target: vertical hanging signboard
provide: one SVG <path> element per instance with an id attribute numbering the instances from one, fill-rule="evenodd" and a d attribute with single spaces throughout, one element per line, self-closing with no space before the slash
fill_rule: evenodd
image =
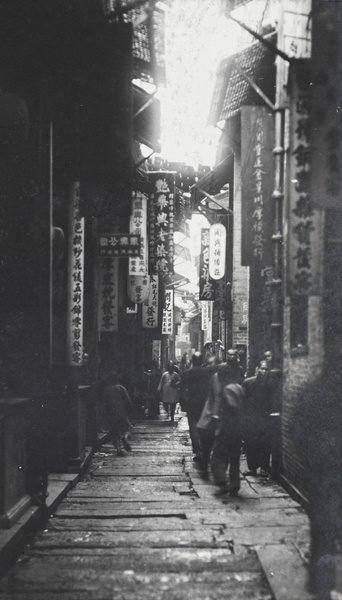
<path id="1" fill-rule="evenodd" d="M 146 275 L 148 272 L 148 258 L 147 235 L 147 196 L 139 191 L 135 191 L 133 194 L 132 205 L 132 210 L 129 229 L 131 234 L 139 235 L 141 240 L 140 256 L 129 258 L 129 266 L 128 273 L 130 276 L 137 275 Z"/>
<path id="2" fill-rule="evenodd" d="M 67 323 L 67 365 L 72 366 L 82 366 L 83 362 L 83 312 L 84 290 L 84 219 L 80 213 L 80 182 L 73 182 L 70 189 L 68 223 L 69 227 L 68 244 L 68 300 Z"/>
<path id="3" fill-rule="evenodd" d="M 273 154 L 274 142 L 274 116 L 267 108 L 255 106 L 243 106 L 241 110 L 241 158 L 244 169 L 241 192 L 242 212 L 243 216 L 241 229 L 242 239 L 242 265 L 247 266 L 255 265 L 262 268 L 273 264 L 271 239 L 273 232 L 273 204 L 272 197 L 274 182 L 274 158 Z"/>
<path id="4" fill-rule="evenodd" d="M 226 256 L 226 228 L 221 223 L 214 223 L 209 230 L 209 274 L 212 279 L 217 280 L 223 278 L 225 274 Z"/>
<path id="5" fill-rule="evenodd" d="M 242 265 L 250 267 L 249 315 L 248 320 L 250 344 L 250 355 L 252 363 L 257 363 L 265 349 L 271 345 L 271 299 L 272 287 L 268 284 L 273 278 L 273 256 L 272 237 L 274 230 L 274 203 L 273 199 L 274 183 L 274 156 L 273 151 L 275 143 L 274 130 L 274 115 L 269 109 L 259 106 L 243 106 L 241 110 L 241 159 L 243 166 L 243 172 L 241 192 L 242 213 L 243 217 L 241 229 L 242 243 Z M 247 325 L 244 321 L 243 326 Z"/>
<path id="6" fill-rule="evenodd" d="M 116 256 L 115 258 L 108 257 L 99 258 L 99 277 L 98 300 L 98 332 L 114 332 L 118 331 L 118 296 L 119 274 L 119 260 Z"/>
<path id="7" fill-rule="evenodd" d="M 209 327 L 209 301 L 202 301 L 201 304 L 201 327 L 202 331 L 208 331 Z"/>
<path id="8" fill-rule="evenodd" d="M 149 298 L 143 303 L 142 308 L 142 324 L 143 328 L 158 328 L 159 297 L 159 283 L 158 276 L 150 275 Z"/>
<path id="9" fill-rule="evenodd" d="M 215 299 L 215 288 L 216 282 L 210 277 L 209 272 L 209 228 L 201 228 L 201 249 L 199 267 L 199 299 L 203 301 L 211 301 Z"/>
<path id="10" fill-rule="evenodd" d="M 165 297 L 164 304 L 162 322 L 162 335 L 173 335 L 173 290 L 167 290 L 165 293 Z"/>
<path id="11" fill-rule="evenodd" d="M 140 304 L 144 302 L 148 299 L 149 293 L 150 279 L 148 273 L 148 257 L 147 234 L 147 196 L 139 191 L 136 191 L 132 200 L 132 211 L 130 219 L 130 233 L 141 236 L 141 249 L 140 256 L 136 258 L 131 257 L 129 260 L 128 272 L 127 289 L 128 298 L 135 304 Z"/>
<path id="12" fill-rule="evenodd" d="M 312 129 L 311 124 L 310 104 L 311 94 L 311 74 L 307 65 L 293 64 L 290 69 L 290 74 L 292 94 L 290 108 L 291 113 L 290 126 L 290 157 L 289 161 L 290 179 L 289 197 L 290 201 L 288 224 L 288 236 L 289 240 L 288 251 L 288 269 L 289 291 L 291 295 L 320 295 L 322 286 L 321 278 L 322 242 L 320 236 L 322 215 L 320 211 L 313 209 L 311 197 L 311 179 L 312 175 L 311 162 L 311 145 L 310 133 Z"/>
<path id="13" fill-rule="evenodd" d="M 149 273 L 154 274 L 169 275 L 173 273 L 174 237 L 174 206 L 175 172 L 149 172 L 149 212 L 148 218 L 149 228 Z"/>
<path id="14" fill-rule="evenodd" d="M 150 276 L 146 274 L 144 275 L 140 275 L 128 276 L 127 281 L 127 294 L 130 301 L 134 304 L 141 304 L 147 300 L 149 295 L 150 287 Z"/>

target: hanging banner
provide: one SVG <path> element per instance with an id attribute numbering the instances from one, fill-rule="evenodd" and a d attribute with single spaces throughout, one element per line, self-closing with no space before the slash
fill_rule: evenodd
<path id="1" fill-rule="evenodd" d="M 289 164 L 290 175 L 289 196 L 288 239 L 288 271 L 289 293 L 296 295 L 320 295 L 322 290 L 321 272 L 322 252 L 322 241 L 319 234 L 323 227 L 321 211 L 313 209 L 311 198 L 311 144 L 310 135 L 312 129 L 310 109 L 311 87 L 311 74 L 307 64 L 295 64 L 290 67 L 291 94 L 290 113 L 290 141 Z"/>
<path id="2" fill-rule="evenodd" d="M 147 300 L 149 295 L 150 275 L 136 275 L 134 276 L 128 276 L 127 281 L 127 294 L 130 301 L 135 304 L 141 304 Z"/>
<path id="3" fill-rule="evenodd" d="M 201 327 L 202 331 L 208 331 L 209 329 L 209 302 L 207 301 L 202 301 L 201 304 Z"/>
<path id="4" fill-rule="evenodd" d="M 98 255 L 104 257 L 106 256 L 111 257 L 126 257 L 135 256 L 139 257 L 141 252 L 141 239 L 139 235 L 135 235 L 124 233 L 113 233 L 109 234 L 101 234 L 99 237 L 99 244 Z"/>
<path id="5" fill-rule="evenodd" d="M 256 106 L 243 106 L 241 110 L 241 159 L 243 166 L 243 172 L 241 192 L 242 212 L 243 217 L 241 230 L 242 238 L 242 266 L 248 266 L 255 264 L 262 266 L 273 264 L 271 240 L 273 232 L 273 203 L 272 196 L 274 185 L 274 114 L 264 107 Z"/>
<path id="6" fill-rule="evenodd" d="M 99 276 L 98 299 L 98 332 L 114 332 L 118 331 L 118 298 L 119 276 L 119 265 L 118 258 L 113 258 L 106 257 L 102 258 L 99 258 Z"/>
<path id="7" fill-rule="evenodd" d="M 140 256 L 135 258 L 129 258 L 129 266 L 128 271 L 129 275 L 146 275 L 148 272 L 148 257 L 147 234 L 147 196 L 139 191 L 135 191 L 132 200 L 132 210 L 129 229 L 131 234 L 139 235 L 141 240 Z"/>
<path id="8" fill-rule="evenodd" d="M 158 328 L 159 297 L 159 281 L 158 276 L 151 275 L 150 278 L 149 295 L 147 300 L 143 303 L 142 310 L 142 324 L 143 328 Z"/>
<path id="9" fill-rule="evenodd" d="M 66 358 L 68 366 L 82 366 L 83 362 L 83 312 L 84 290 L 84 219 L 81 215 L 80 210 L 80 182 L 74 182 L 70 187 L 69 202 L 68 227 L 69 232 L 68 239 L 68 293 L 67 326 L 67 356 Z"/>
<path id="10" fill-rule="evenodd" d="M 149 270 L 150 274 L 157 274 L 168 275 L 173 274 L 174 270 L 173 266 L 174 244 L 174 204 L 175 172 L 149 172 L 149 212 L 148 218 L 149 230 Z"/>
<path id="11" fill-rule="evenodd" d="M 199 259 L 199 299 L 203 301 L 211 301 L 215 299 L 215 290 L 216 282 L 210 277 L 209 272 L 209 228 L 202 228 L 201 231 L 201 251 Z"/>
<path id="12" fill-rule="evenodd" d="M 242 219 L 241 233 L 242 237 L 242 265 L 250 266 L 250 282 L 248 323 L 249 331 L 251 364 L 258 364 L 265 348 L 270 347 L 271 341 L 272 288 L 270 284 L 273 279 L 273 247 L 272 236 L 274 232 L 274 203 L 273 196 L 275 176 L 274 169 L 274 156 L 273 151 L 275 146 L 274 127 L 274 114 L 269 109 L 259 106 L 243 106 L 241 110 L 241 159 L 243 167 L 242 185 L 241 189 Z"/>
<path id="13" fill-rule="evenodd" d="M 218 280 L 225 276 L 226 254 L 226 228 L 221 223 L 216 223 L 211 226 L 209 230 L 209 274 L 214 280 Z"/>
<path id="14" fill-rule="evenodd" d="M 165 293 L 165 297 L 164 304 L 162 322 L 162 335 L 173 335 L 173 290 L 167 290 Z"/>

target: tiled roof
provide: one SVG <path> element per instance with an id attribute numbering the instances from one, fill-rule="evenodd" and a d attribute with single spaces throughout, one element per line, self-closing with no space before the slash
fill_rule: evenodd
<path id="1" fill-rule="evenodd" d="M 243 77 L 235 66 L 236 65 L 250 77 L 268 97 L 273 103 L 275 99 L 275 54 L 261 42 L 256 42 L 239 53 L 226 59 L 221 62 L 218 72 L 212 102 L 208 119 L 208 125 L 216 125 L 219 121 L 228 119 L 236 115 L 242 105 L 258 105 L 263 104 L 263 100 L 251 86 Z M 274 33 L 266 38 L 271 43 L 276 43 L 276 36 Z"/>
<path id="2" fill-rule="evenodd" d="M 165 12 L 155 7 L 147 21 L 133 30 L 133 39 L 132 48 L 134 77 L 148 81 L 152 79 L 156 84 L 165 83 Z M 132 10 L 128 17 L 134 21 L 147 8 L 143 6 L 139 8 Z"/>
<path id="3" fill-rule="evenodd" d="M 133 29 L 132 51 L 133 61 L 133 78 L 140 79 L 158 84 L 165 82 L 165 10 L 155 5 L 150 13 L 148 0 L 142 4 L 137 1 L 135 9 L 131 0 L 102 0 L 103 9 L 105 14 L 110 18 L 115 18 L 115 14 L 120 14 L 120 18 L 127 22 L 133 22 L 142 18 L 141 24 Z"/>

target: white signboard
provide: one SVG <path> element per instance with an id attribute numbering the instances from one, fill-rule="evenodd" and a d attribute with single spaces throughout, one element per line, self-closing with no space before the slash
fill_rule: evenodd
<path id="1" fill-rule="evenodd" d="M 142 310 L 142 326 L 145 328 L 157 328 L 158 326 L 159 295 L 159 284 L 158 275 L 151 275 L 150 278 L 149 296 L 147 300 L 143 303 Z"/>
<path id="2" fill-rule="evenodd" d="M 149 295 L 149 290 L 150 276 L 146 274 L 147 275 L 142 275 L 128 276 L 127 281 L 127 293 L 129 300 L 135 304 L 141 304 L 146 301 Z"/>
<path id="3" fill-rule="evenodd" d="M 208 331 L 209 327 L 209 301 L 202 301 L 201 304 L 201 327 L 202 331 Z"/>
<path id="4" fill-rule="evenodd" d="M 147 196 L 139 191 L 136 191 L 132 200 L 132 210 L 129 229 L 131 234 L 140 235 L 141 241 L 140 257 L 135 257 L 129 258 L 129 275 L 146 275 L 148 272 L 148 257 L 147 234 Z"/>
<path id="5" fill-rule="evenodd" d="M 165 293 L 165 302 L 163 310 L 162 327 L 162 335 L 173 335 L 173 290 L 167 290 Z"/>
<path id="6" fill-rule="evenodd" d="M 226 256 L 226 228 L 221 223 L 216 223 L 210 227 L 209 234 L 209 274 L 212 279 L 217 280 L 223 278 L 225 274 Z"/>

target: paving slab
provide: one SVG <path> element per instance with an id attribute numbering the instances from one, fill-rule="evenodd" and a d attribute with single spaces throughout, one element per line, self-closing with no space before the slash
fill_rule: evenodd
<path id="1" fill-rule="evenodd" d="M 105 444 L 93 456 L 84 479 L 74 486 L 74 480 L 57 476 L 53 484 L 56 494 L 62 482 L 69 486 L 66 497 L 59 503 L 45 527 L 25 550 L 20 559 L 6 574 L 0 582 L 0 600 L 250 600 L 284 600 L 284 577 L 292 579 L 297 596 L 289 596 L 287 600 L 307 599 L 305 595 L 307 554 L 309 535 L 307 516 L 297 503 L 276 483 L 259 477 L 252 478 L 241 475 L 241 489 L 238 498 L 228 496 L 216 497 L 211 476 L 207 482 L 201 478 L 192 459 L 193 455 L 185 416 L 180 414 L 174 424 L 164 420 L 135 422 L 132 437 L 132 452 L 118 458 L 112 444 Z M 245 471 L 245 458 L 241 456 L 241 472 Z"/>

